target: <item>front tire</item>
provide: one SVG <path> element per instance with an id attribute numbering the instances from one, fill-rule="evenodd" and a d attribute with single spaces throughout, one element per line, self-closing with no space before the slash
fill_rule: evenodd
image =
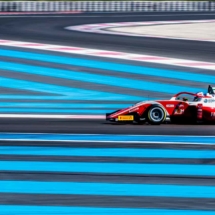
<path id="1" fill-rule="evenodd" d="M 159 125 L 166 119 L 166 113 L 165 111 L 162 107 L 158 106 L 153 106 L 149 109 L 148 114 L 148 120 L 150 124 Z"/>

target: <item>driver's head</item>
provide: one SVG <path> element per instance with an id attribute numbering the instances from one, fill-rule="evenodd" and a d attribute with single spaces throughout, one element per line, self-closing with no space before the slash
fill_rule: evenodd
<path id="1" fill-rule="evenodd" d="M 198 96 L 197 96 L 195 97 L 194 97 L 193 101 L 198 101 Z"/>
<path id="2" fill-rule="evenodd" d="M 204 96 L 204 93 L 203 92 L 199 92 L 195 94 L 198 96 Z"/>

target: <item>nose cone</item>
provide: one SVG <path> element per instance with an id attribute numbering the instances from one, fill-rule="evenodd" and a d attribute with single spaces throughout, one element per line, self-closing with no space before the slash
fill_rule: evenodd
<path id="1" fill-rule="evenodd" d="M 125 111 L 130 109 L 128 108 L 124 108 L 126 109 L 120 109 L 111 113 L 106 113 L 106 120 L 111 121 L 116 121 L 116 120 L 119 115 L 123 113 L 124 114 L 128 111 Z"/>
<path id="2" fill-rule="evenodd" d="M 110 115 L 112 114 L 110 113 L 106 113 L 106 120 L 110 120 L 111 119 Z"/>

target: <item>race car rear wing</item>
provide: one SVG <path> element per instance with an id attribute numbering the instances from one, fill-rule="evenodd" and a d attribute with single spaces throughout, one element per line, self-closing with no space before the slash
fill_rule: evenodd
<path id="1" fill-rule="evenodd" d="M 212 87 L 210 84 L 208 87 L 208 93 L 211 94 L 215 94 L 215 87 Z"/>

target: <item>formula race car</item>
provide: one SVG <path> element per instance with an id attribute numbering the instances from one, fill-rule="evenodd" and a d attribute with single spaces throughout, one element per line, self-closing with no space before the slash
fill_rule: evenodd
<path id="1" fill-rule="evenodd" d="M 215 89 L 209 85 L 207 93 L 200 92 L 195 94 L 187 92 L 181 92 L 175 95 L 169 100 L 146 101 L 140 102 L 130 107 L 106 114 L 106 120 L 113 122 L 129 122 L 142 123 L 146 122 L 152 124 L 156 124 L 158 125 L 165 122 L 171 122 L 176 123 L 180 122 L 185 123 L 210 122 L 215 122 Z M 186 97 L 183 96 L 186 95 Z"/>

